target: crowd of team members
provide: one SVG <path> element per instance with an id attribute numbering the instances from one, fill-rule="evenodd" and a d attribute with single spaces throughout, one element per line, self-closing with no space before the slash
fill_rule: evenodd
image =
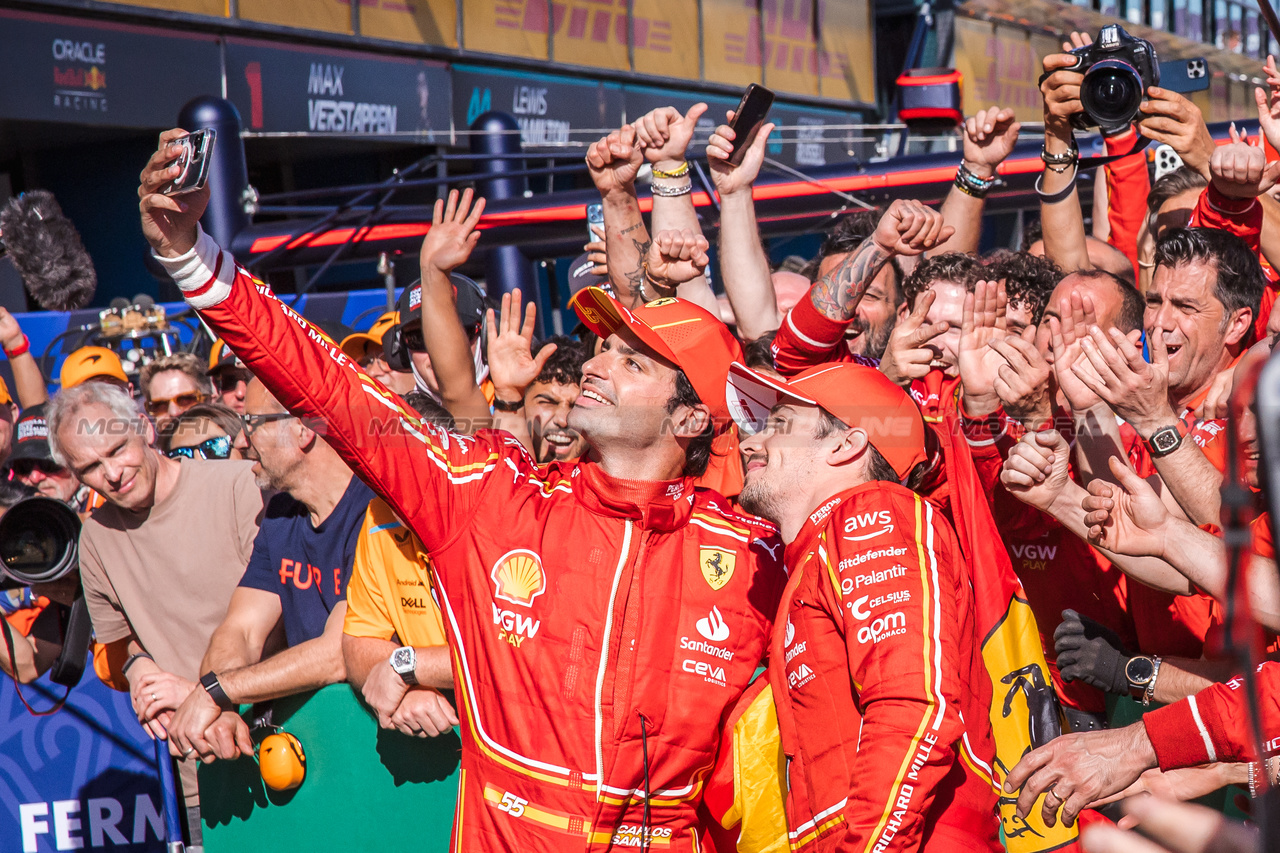
<path id="1" fill-rule="evenodd" d="M 476 248 L 484 202 L 466 191 L 439 202 L 421 252 L 421 279 L 368 331 L 333 340 L 277 302 L 195 225 L 204 199 L 158 196 L 178 130 L 167 132 L 142 177 L 143 230 L 161 262 L 220 338 L 207 366 L 188 355 L 157 360 L 139 378 L 144 419 L 117 356 L 106 350 L 73 353 L 52 401 L 11 315 L 0 319 L 22 410 L 4 393 L 5 507 L 35 490 L 85 511 L 80 577 L 94 621 L 98 675 L 130 694 L 140 722 L 181 760 L 193 841 L 199 839 L 195 764 L 253 752 L 241 706 L 347 680 L 384 726 L 423 738 L 462 725 L 464 774 L 454 832 L 464 849 L 564 849 L 577 844 L 773 849 L 1000 850 L 997 798 L 1051 826 L 1144 791 L 1192 799 L 1232 783 L 1260 790 L 1280 769 L 1252 748 L 1239 671 L 1221 652 L 1227 563 L 1219 529 L 1229 399 L 1275 344 L 1276 168 L 1249 139 L 1216 146 L 1191 102 L 1155 88 L 1135 132 L 1106 141 L 1119 154 L 1140 134 L 1173 146 L 1184 166 L 1151 184 L 1141 155 L 1113 162 L 1097 185 L 1091 235 L 1074 189 L 1079 78 L 1057 55 L 1045 59 L 1045 161 L 1039 229 L 1018 250 L 977 255 L 984 198 L 1020 131 L 1009 110 L 983 109 L 963 126 L 963 167 L 939 211 L 910 200 L 842 216 L 812 262 L 772 271 L 756 225 L 752 188 L 764 158 L 767 124 L 736 166 L 727 123 L 710 138 L 706 158 L 720 200 L 719 261 L 724 297 L 715 296 L 685 156 L 704 108 L 656 110 L 589 147 L 586 163 L 604 204 L 605 232 L 573 274 L 578 334 L 535 343 L 536 313 L 516 291 L 493 301 L 457 270 Z M 1002 548 L 1034 614 L 1065 732 L 997 773 L 974 599 L 975 561 Z M 19 641 L 7 667 L 29 681 L 56 655 L 56 620 L 75 587 L 29 592 L 5 628 Z M 1280 644 L 1280 588 L 1266 515 L 1254 522 L 1249 603 L 1272 651 Z M 787 759 L 785 803 L 762 794 L 770 769 L 737 741 L 773 715 Z M 1259 669 L 1265 741 L 1280 735 L 1280 664 Z M 1129 727 L 1108 728 L 1108 693 L 1163 706 Z M 1258 99 L 1264 134 L 1280 145 L 1280 76 L 1268 65 L 1272 95 Z M 1248 411 L 1238 420 L 1250 486 L 1259 494 L 1256 434 Z M 1000 541 L 979 546 L 964 531 L 960 515 L 990 517 Z M 645 168 L 654 199 L 647 225 L 635 189 Z M 137 425 L 123 432 L 83 428 L 105 418 Z"/>

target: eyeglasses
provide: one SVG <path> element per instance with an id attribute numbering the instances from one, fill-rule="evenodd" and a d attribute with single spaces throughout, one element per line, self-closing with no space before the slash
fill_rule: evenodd
<path id="1" fill-rule="evenodd" d="M 240 416 L 243 423 L 246 437 L 248 437 L 264 423 L 288 419 L 296 417 L 289 413 L 285 412 L 283 413 L 253 414 L 244 414 Z"/>
<path id="2" fill-rule="evenodd" d="M 232 439 L 226 436 L 217 436 L 208 439 L 194 446 L 170 448 L 165 454 L 170 458 L 177 458 L 181 457 L 191 459 L 198 457 L 204 459 L 217 459 L 224 460 L 229 458 L 232 447 Z"/>
<path id="3" fill-rule="evenodd" d="M 426 352 L 425 341 L 421 324 L 409 328 L 401 327 L 400 333 L 402 341 L 406 349 L 416 352 Z M 479 335 L 481 328 L 481 324 L 475 324 L 463 328 L 469 341 L 474 341 Z"/>
<path id="4" fill-rule="evenodd" d="M 253 377 L 249 371 L 232 368 L 226 368 L 218 372 L 215 380 L 219 392 L 224 394 L 235 392 L 240 382 L 247 383 Z"/>
<path id="5" fill-rule="evenodd" d="M 198 392 L 185 392 L 168 399 L 152 399 L 146 403 L 147 412 L 153 416 L 159 416 L 168 412 L 171 404 L 176 405 L 178 409 L 185 411 L 193 406 L 206 400 L 206 396 Z"/>
<path id="6" fill-rule="evenodd" d="M 47 476 L 56 474 L 64 470 L 51 460 L 39 459 L 19 459 L 11 462 L 9 466 L 14 476 L 21 478 L 29 477 L 36 469 Z"/>

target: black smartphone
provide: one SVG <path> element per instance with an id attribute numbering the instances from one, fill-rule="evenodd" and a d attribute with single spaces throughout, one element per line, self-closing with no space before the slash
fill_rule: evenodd
<path id="1" fill-rule="evenodd" d="M 1173 92 L 1185 94 L 1209 89 L 1210 81 L 1206 58 L 1169 60 L 1160 63 L 1159 87 Z"/>
<path id="2" fill-rule="evenodd" d="M 760 128 L 765 122 L 775 97 L 773 92 L 757 84 L 751 84 L 745 91 L 739 104 L 734 113 L 734 118 L 730 126 L 735 134 L 733 148 L 728 161 L 735 166 L 740 164 L 747 150 L 753 142 Z"/>
<path id="3" fill-rule="evenodd" d="M 161 192 L 167 195 L 176 195 L 197 190 L 203 188 L 207 181 L 212 153 L 216 138 L 216 131 L 212 129 L 204 129 L 189 134 L 173 143 L 182 146 L 182 151 L 173 162 L 180 167 L 179 174 Z"/>

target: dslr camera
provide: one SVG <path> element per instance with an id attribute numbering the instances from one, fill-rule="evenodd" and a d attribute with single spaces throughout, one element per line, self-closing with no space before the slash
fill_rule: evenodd
<path id="1" fill-rule="evenodd" d="M 1130 36 L 1120 25 L 1104 26 L 1093 44 L 1071 51 L 1077 58 L 1076 64 L 1066 69 L 1084 73 L 1079 96 L 1084 111 L 1072 117 L 1072 124 L 1081 129 L 1096 126 L 1106 135 L 1127 129 L 1139 114 L 1147 89 L 1160 84 L 1160 65 L 1154 46 L 1146 40 Z"/>
<path id="2" fill-rule="evenodd" d="M 28 586 L 56 581 L 78 569 L 78 540 L 81 522 L 75 511 L 60 501 L 41 496 L 33 496 L 20 501 L 0 516 L 0 589 Z"/>

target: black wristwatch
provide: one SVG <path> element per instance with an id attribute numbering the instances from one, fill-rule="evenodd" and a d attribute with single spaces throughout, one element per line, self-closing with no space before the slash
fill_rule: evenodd
<path id="1" fill-rule="evenodd" d="M 200 678 L 200 684 L 219 708 L 225 711 L 231 711 L 236 709 L 235 703 L 231 700 L 220 685 L 217 675 L 211 671 Z"/>
<path id="2" fill-rule="evenodd" d="M 493 403 L 493 407 L 496 411 L 508 413 L 513 413 L 518 412 L 524 408 L 524 400 L 522 396 L 518 401 L 512 402 L 504 401 L 495 397 Z"/>
<path id="3" fill-rule="evenodd" d="M 1144 442 L 1149 453 L 1152 458 L 1160 458 L 1171 454 L 1180 448 L 1184 437 L 1184 425 L 1180 422 L 1174 425 L 1165 426 L 1156 431 Z"/>
<path id="4" fill-rule="evenodd" d="M 1132 689 L 1145 693 L 1147 686 L 1155 676 L 1156 668 L 1153 658 L 1143 655 L 1137 655 L 1129 659 L 1125 665 L 1124 674 Z"/>

